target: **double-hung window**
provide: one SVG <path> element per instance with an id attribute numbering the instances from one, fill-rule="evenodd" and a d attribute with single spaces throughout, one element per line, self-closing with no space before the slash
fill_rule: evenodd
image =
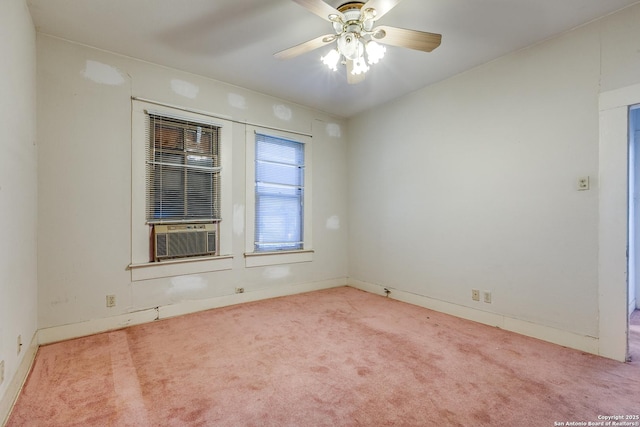
<path id="1" fill-rule="evenodd" d="M 310 135 L 248 125 L 246 129 L 246 178 L 245 267 L 259 267 L 308 262 L 312 262 L 314 254 L 313 244 L 312 193 L 312 139 Z"/>
<path id="2" fill-rule="evenodd" d="M 132 99 L 131 193 L 131 259 L 130 268 L 132 281 L 146 280 L 232 269 L 233 261 L 231 254 L 233 230 L 232 223 L 227 228 L 222 220 L 232 217 L 232 124 L 228 120 L 205 113 L 175 108 L 151 101 Z"/>
<path id="3" fill-rule="evenodd" d="M 155 260 L 217 254 L 218 223 L 221 219 L 220 198 L 220 187 L 219 138 L 220 128 L 212 124 L 200 123 L 149 112 L 148 136 L 146 169 L 147 181 L 146 220 L 153 228 L 152 248 Z"/>
<path id="4" fill-rule="evenodd" d="M 305 171 L 305 147 L 303 143 L 278 137 L 256 133 L 255 144 L 255 227 L 254 252 L 271 252 L 276 251 L 299 250 L 304 248 L 304 203 L 305 187 L 304 183 Z"/>

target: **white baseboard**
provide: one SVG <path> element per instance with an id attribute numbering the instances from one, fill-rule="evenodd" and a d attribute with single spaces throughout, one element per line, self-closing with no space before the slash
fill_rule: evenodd
<path id="1" fill-rule="evenodd" d="M 94 319 L 78 323 L 63 325 L 40 329 L 38 332 L 38 344 L 43 345 L 66 340 L 90 335 L 153 321 L 157 318 L 157 309 L 147 309 L 120 315 L 114 316 L 106 318 Z"/>
<path id="2" fill-rule="evenodd" d="M 391 291 L 388 297 L 401 301 L 465 319 L 496 327 L 523 335 L 593 354 L 599 355 L 599 342 L 597 338 L 583 335 L 502 315 L 484 311 L 395 289 L 387 287 Z M 349 286 L 375 294 L 386 295 L 384 286 L 360 281 L 351 278 L 347 281 Z"/>
<path id="3" fill-rule="evenodd" d="M 15 402 L 25 382 L 35 358 L 38 347 L 38 333 L 35 332 L 29 345 L 25 350 L 25 353 L 21 361 L 15 374 L 11 380 L 4 394 L 0 400 L 0 425 L 5 425 Z"/>
<path id="4" fill-rule="evenodd" d="M 183 301 L 179 303 L 161 307 L 159 309 L 159 318 L 168 318 L 210 309 L 278 297 L 337 287 L 347 286 L 347 278 L 339 278 L 330 280 L 278 287 L 258 290 L 208 299 Z"/>
<path id="5" fill-rule="evenodd" d="M 339 278 L 330 280 L 271 288 L 199 300 L 188 300 L 173 304 L 100 319 L 94 319 L 83 322 L 40 329 L 38 333 L 38 344 L 46 344 L 80 337 L 150 322 L 161 319 L 247 302 L 254 301 L 343 286 L 347 285 L 347 278 Z"/>

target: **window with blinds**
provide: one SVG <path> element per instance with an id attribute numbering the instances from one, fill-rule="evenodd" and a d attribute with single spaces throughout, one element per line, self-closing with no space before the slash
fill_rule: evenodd
<path id="1" fill-rule="evenodd" d="M 147 112 L 149 118 L 147 141 L 147 191 L 146 216 L 148 224 L 195 222 L 212 222 L 221 220 L 220 207 L 220 128 L 212 124 L 198 123 L 182 119 Z"/>
<path id="2" fill-rule="evenodd" d="M 262 252 L 303 249 L 304 151 L 304 144 L 298 142 L 261 134 L 256 134 L 255 187 L 255 252 Z"/>

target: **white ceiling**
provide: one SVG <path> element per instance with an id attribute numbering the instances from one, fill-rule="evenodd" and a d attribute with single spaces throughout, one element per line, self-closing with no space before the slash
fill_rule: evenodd
<path id="1" fill-rule="evenodd" d="M 273 53 L 333 31 L 329 23 L 289 0 L 27 0 L 34 22 L 40 32 L 219 80 L 345 117 L 358 113 L 511 52 L 533 44 L 632 4 L 639 0 L 404 0 L 379 20 L 380 24 L 443 34 L 442 46 L 430 53 L 389 46 L 385 58 L 368 72 L 365 81 L 356 85 L 347 85 L 344 68 L 332 73 L 318 60 L 331 45 L 286 61 L 274 58 Z M 347 0 L 326 0 L 336 8 Z"/>

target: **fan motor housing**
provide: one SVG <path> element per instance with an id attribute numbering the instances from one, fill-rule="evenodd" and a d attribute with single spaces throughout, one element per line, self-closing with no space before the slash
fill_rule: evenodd
<path id="1" fill-rule="evenodd" d="M 343 13 L 344 13 L 349 10 L 359 10 L 363 7 L 365 3 L 357 1 L 352 1 L 354 2 L 348 2 L 343 4 L 337 8 L 337 10 Z"/>
<path id="2" fill-rule="evenodd" d="M 344 22 L 334 22 L 334 28 L 338 34 L 343 33 L 350 33 L 359 34 L 364 30 L 368 31 L 372 28 L 363 28 L 366 26 L 371 27 L 374 22 L 363 22 L 362 8 L 365 3 L 357 1 L 344 3 L 336 9 L 343 14 L 345 19 Z"/>

